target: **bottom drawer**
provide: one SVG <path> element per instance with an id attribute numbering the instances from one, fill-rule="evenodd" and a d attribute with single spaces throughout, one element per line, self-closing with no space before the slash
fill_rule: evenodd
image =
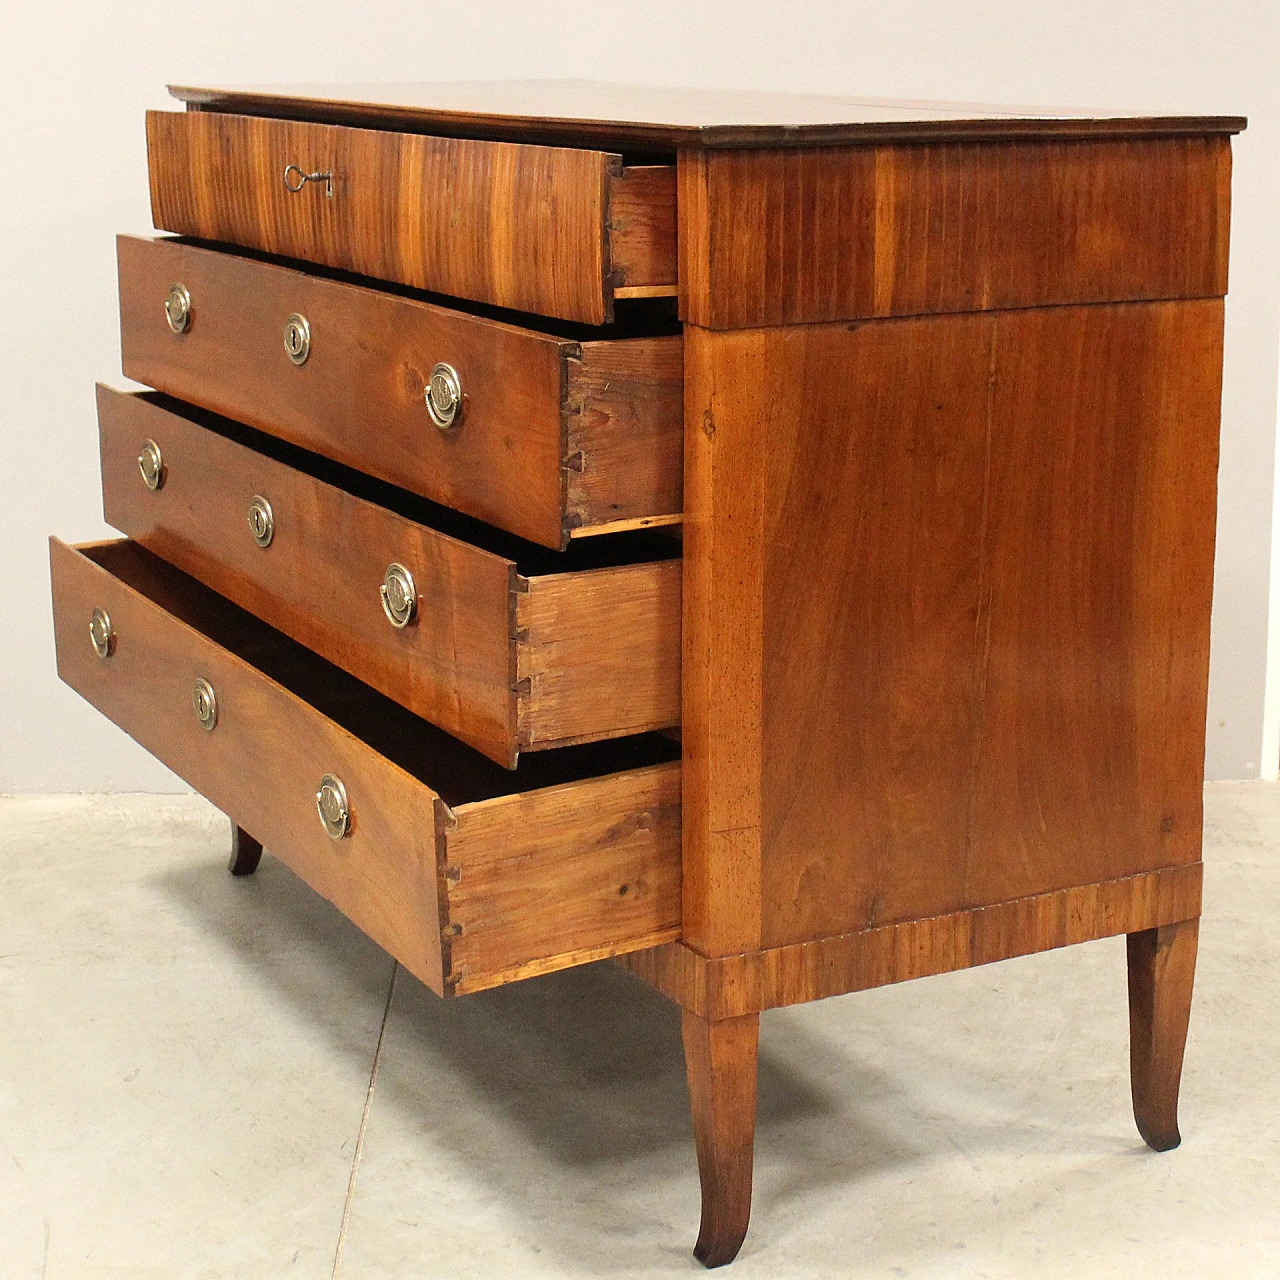
<path id="1" fill-rule="evenodd" d="M 674 939 L 680 935 L 680 767 L 676 744 L 652 734 L 525 757 L 516 771 L 504 769 L 413 715 L 128 540 L 74 548 L 53 539 L 51 561 L 58 670 L 62 678 L 257 839 L 440 995 L 462 993 Z"/>

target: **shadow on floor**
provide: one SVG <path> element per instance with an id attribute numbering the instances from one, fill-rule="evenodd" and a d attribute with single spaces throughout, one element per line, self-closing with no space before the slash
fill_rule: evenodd
<path id="1" fill-rule="evenodd" d="M 616 1238 L 657 1234 L 670 1245 L 670 1258 L 682 1257 L 697 1222 L 697 1182 L 677 1007 L 614 964 L 604 961 L 454 1000 L 440 999 L 400 969 L 375 1100 L 375 1122 L 393 1133 L 402 1175 L 455 1158 L 503 1204 L 533 1222 L 543 1243 L 600 1271 L 611 1270 Z M 883 1169 L 905 1168 L 949 1148 L 973 1152 L 1016 1143 L 1035 1121 L 1009 1115 L 930 1114 L 931 1100 L 912 1095 L 933 1066 L 923 1062 L 910 1077 L 871 1064 L 872 1049 L 816 1032 L 791 1010 L 764 1018 L 759 1072 L 757 1213 L 775 1214 L 821 1193 L 840 1194 Z M 393 962 L 349 921 L 275 860 L 267 857 L 256 877 L 237 881 L 209 862 L 164 873 L 161 885 L 206 933 L 222 939 L 231 955 L 288 1002 L 300 1019 L 326 1032 L 340 1051 L 368 1054 L 368 1045 L 343 1025 L 332 991 L 343 986 L 380 1010 L 387 997 Z M 687 1223 L 672 1236 L 664 1206 L 678 1180 Z M 604 1196 L 608 1213 L 563 1209 Z M 963 1090 L 968 1073 L 956 1062 L 954 1084 Z M 532 1148 L 518 1159 L 504 1158 L 504 1149 Z M 555 1164 L 540 1182 L 529 1173 Z M 935 1046 L 944 1064 L 947 1046 Z"/>
<path id="2" fill-rule="evenodd" d="M 607 960 L 453 1000 L 440 999 L 402 969 L 397 978 L 395 1033 L 412 1041 L 412 1050 L 468 1076 L 476 1095 L 519 1124 L 552 1152 L 581 1164 L 691 1141 L 678 1007 Z M 333 986 L 338 982 L 379 1005 L 385 1001 L 393 961 L 350 921 L 269 855 L 255 876 L 237 881 L 209 862 L 168 871 L 160 878 L 165 891 L 209 933 L 220 938 L 234 957 L 318 1026 L 343 1030 L 334 1020 Z M 760 1058 L 759 1121 L 762 1126 L 828 1110 L 834 1103 L 798 1076 L 765 1043 Z M 819 1049 L 793 1030 L 785 1058 L 804 1060 Z M 525 1104 L 547 1091 L 560 1092 L 559 1107 Z M 619 1105 L 599 1112 L 601 1094 L 616 1094 Z M 300 966 L 291 958 L 304 949 L 311 962 Z"/>

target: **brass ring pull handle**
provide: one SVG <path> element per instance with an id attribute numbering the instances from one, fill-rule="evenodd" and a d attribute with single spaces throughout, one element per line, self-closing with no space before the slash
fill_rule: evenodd
<path id="1" fill-rule="evenodd" d="M 141 475 L 147 488 L 152 491 L 157 491 L 162 488 L 166 477 L 166 472 L 160 447 L 153 439 L 146 439 L 143 444 L 137 461 Z"/>
<path id="2" fill-rule="evenodd" d="M 89 626 L 90 639 L 95 654 L 103 660 L 112 655 L 115 645 L 115 633 L 107 610 L 96 606 L 92 611 Z"/>
<path id="3" fill-rule="evenodd" d="M 192 311 L 192 299 L 189 290 L 180 282 L 174 282 L 170 287 L 164 304 L 167 323 L 174 334 L 181 335 L 190 327 Z"/>
<path id="4" fill-rule="evenodd" d="M 410 570 L 402 564 L 393 563 L 387 568 L 380 590 L 381 603 L 387 618 L 396 629 L 405 629 L 416 617 L 418 600 L 416 586 Z"/>
<path id="5" fill-rule="evenodd" d="M 300 193 L 308 182 L 324 182 L 326 197 L 333 198 L 333 170 L 327 170 L 308 173 L 295 164 L 290 164 L 285 167 L 283 174 L 283 179 L 286 189 L 292 193 Z"/>
<path id="6" fill-rule="evenodd" d="M 464 399 L 459 372 L 450 364 L 442 362 L 433 366 L 424 391 L 424 398 L 431 420 L 443 432 L 461 421 L 464 406 Z"/>
<path id="7" fill-rule="evenodd" d="M 317 811 L 325 831 L 335 841 L 343 839 L 351 832 L 351 811 L 345 787 L 340 778 L 332 774 L 324 774 L 315 797 Z"/>

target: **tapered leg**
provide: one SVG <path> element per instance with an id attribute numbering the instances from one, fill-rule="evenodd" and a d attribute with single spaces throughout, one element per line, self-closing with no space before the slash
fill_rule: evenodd
<path id="1" fill-rule="evenodd" d="M 240 877 L 251 875 L 257 870 L 263 853 L 263 845 L 233 823 L 231 847 L 228 869 L 233 876 Z"/>
<path id="2" fill-rule="evenodd" d="M 694 1254 L 708 1268 L 727 1264 L 736 1256 L 747 1231 L 750 1214 L 755 1120 L 759 1014 L 753 1014 L 711 1022 L 685 1009 L 682 1028 L 702 1195 L 701 1225 Z"/>
<path id="3" fill-rule="evenodd" d="M 1198 918 L 1127 935 L 1131 1047 L 1131 1086 L 1135 1117 L 1140 1134 L 1149 1146 L 1160 1152 L 1177 1147 L 1181 1141 L 1177 1120 L 1177 1104 L 1197 954 Z"/>

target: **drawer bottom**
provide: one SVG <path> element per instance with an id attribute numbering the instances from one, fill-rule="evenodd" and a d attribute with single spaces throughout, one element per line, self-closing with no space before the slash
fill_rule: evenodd
<path id="1" fill-rule="evenodd" d="M 76 548 L 50 540 L 58 671 L 66 682 L 249 832 L 438 994 L 459 994 L 675 939 L 680 935 L 680 767 L 677 744 L 653 734 L 528 756 L 514 772 L 496 765 L 128 540 Z"/>

